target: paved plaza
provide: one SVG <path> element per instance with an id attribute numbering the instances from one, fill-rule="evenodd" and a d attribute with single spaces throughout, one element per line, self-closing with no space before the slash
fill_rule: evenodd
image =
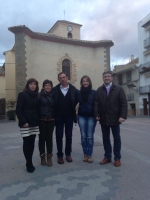
<path id="1" fill-rule="evenodd" d="M 73 150 L 72 154 L 73 162 L 68 164 L 65 160 L 64 166 L 57 163 L 56 150 L 55 135 L 54 133 L 53 167 L 40 166 L 40 159 L 38 149 L 38 136 L 36 139 L 36 144 L 33 158 L 33 162 L 36 169 L 34 173 L 27 173 L 25 167 L 25 161 L 22 150 L 22 141 L 17 124 L 17 122 L 0 121 L 0 200 L 87 200 L 150 200 L 150 118 L 128 118 L 128 120 L 121 125 L 122 151 L 122 166 L 117 168 L 113 166 L 113 162 L 106 165 L 99 165 L 99 161 L 103 158 L 104 153 L 100 126 L 97 122 L 94 138 L 95 139 L 93 157 L 94 162 L 90 164 L 82 162 L 83 156 L 81 147 L 79 126 L 74 126 L 73 135 Z"/>

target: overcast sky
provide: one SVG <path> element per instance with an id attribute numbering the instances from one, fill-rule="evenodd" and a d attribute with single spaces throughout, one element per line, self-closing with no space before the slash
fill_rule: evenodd
<path id="1" fill-rule="evenodd" d="M 125 64 L 129 59 L 132 54 L 134 57 L 138 57 L 138 23 L 146 16 L 150 13 L 150 0 L 25 0 L 27 1 L 19 0 L 0 0 L 0 67 L 4 61 L 4 57 L 3 52 L 9 50 L 13 47 L 15 41 L 14 38 L 14 34 L 8 31 L 8 27 L 20 25 L 25 25 L 33 31 L 45 33 L 52 27 L 57 20 L 65 20 L 81 24 L 83 25 L 81 29 L 81 39 L 86 40 L 103 40 L 105 39 L 114 41 L 114 45 L 111 49 L 111 66 L 118 64 Z M 64 9 L 65 11 L 65 18 L 64 15 Z"/>

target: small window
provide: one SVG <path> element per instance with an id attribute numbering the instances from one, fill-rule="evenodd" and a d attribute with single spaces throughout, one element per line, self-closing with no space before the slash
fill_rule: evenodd
<path id="1" fill-rule="evenodd" d="M 68 38 L 72 38 L 72 33 L 70 31 L 68 34 Z"/>
<path id="2" fill-rule="evenodd" d="M 122 74 L 119 74 L 118 77 L 118 84 L 121 85 L 122 85 L 123 81 L 122 83 Z"/>
<path id="3" fill-rule="evenodd" d="M 70 61 L 68 59 L 64 59 L 66 60 L 63 60 L 62 65 L 62 72 L 64 72 L 67 76 L 70 81 Z"/>
<path id="4" fill-rule="evenodd" d="M 131 77 L 131 71 L 130 71 L 126 73 L 126 81 L 129 82 L 132 80 Z"/>

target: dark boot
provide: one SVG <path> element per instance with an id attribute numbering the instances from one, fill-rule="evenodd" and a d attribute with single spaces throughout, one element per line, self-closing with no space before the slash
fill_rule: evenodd
<path id="1" fill-rule="evenodd" d="M 45 166 L 46 164 L 45 153 L 40 156 L 41 158 L 41 165 Z"/>
<path id="2" fill-rule="evenodd" d="M 52 156 L 54 155 L 50 154 L 47 154 L 47 166 L 51 167 L 52 165 Z"/>
<path id="3" fill-rule="evenodd" d="M 35 170 L 35 168 L 31 162 L 27 162 L 26 165 L 27 170 L 29 173 L 33 173 Z"/>

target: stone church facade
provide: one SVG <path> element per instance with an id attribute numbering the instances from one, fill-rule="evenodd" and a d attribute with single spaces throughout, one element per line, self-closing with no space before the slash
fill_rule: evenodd
<path id="1" fill-rule="evenodd" d="M 90 41 L 82 40 L 80 38 L 80 29 L 82 25 L 67 21 L 63 20 L 58 20 L 53 26 L 47 33 L 34 32 L 24 25 L 22 26 L 16 26 L 8 28 L 15 36 L 15 43 L 13 49 L 4 53 L 6 58 L 10 56 L 13 51 L 15 66 L 15 76 L 10 78 L 14 80 L 14 91 L 16 95 L 25 87 L 26 81 L 30 78 L 35 78 L 39 81 L 39 85 L 41 89 L 42 83 L 45 79 L 49 79 L 53 81 L 54 87 L 58 82 L 57 77 L 58 73 L 62 71 L 66 72 L 69 78 L 69 82 L 79 89 L 80 87 L 80 80 L 83 75 L 88 75 L 91 79 L 93 84 L 93 88 L 96 89 L 102 84 L 102 73 L 105 71 L 110 69 L 110 47 L 113 46 L 113 42 L 110 40 Z"/>

